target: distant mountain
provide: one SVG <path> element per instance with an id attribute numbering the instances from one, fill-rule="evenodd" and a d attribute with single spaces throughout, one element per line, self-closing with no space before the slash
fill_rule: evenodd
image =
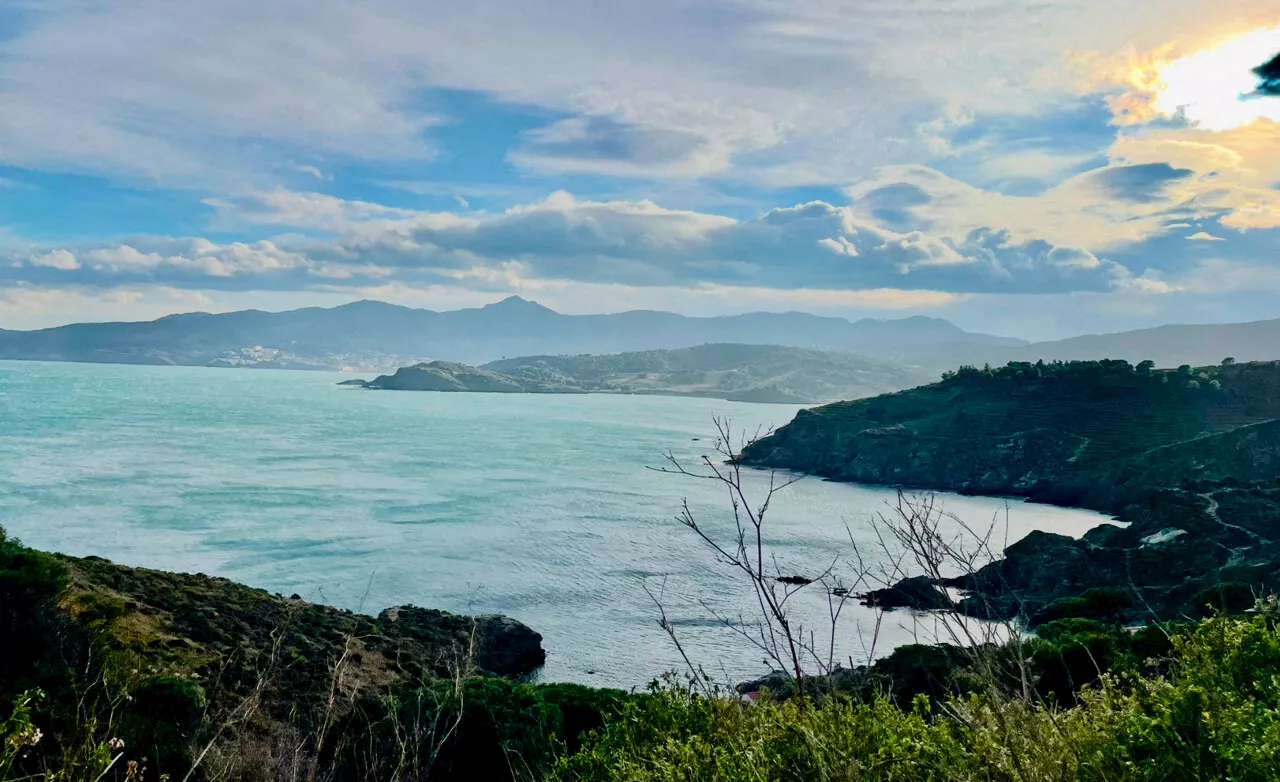
<path id="1" fill-rule="evenodd" d="M 1062 340 L 1035 343 L 1011 348 L 964 350 L 961 355 L 971 363 L 1005 364 L 1009 361 L 1121 359 L 1135 363 L 1150 359 L 1160 367 L 1175 367 L 1182 364 L 1203 365 L 1218 364 L 1224 357 L 1233 357 L 1240 361 L 1280 360 L 1280 319 L 1242 323 L 1203 325 L 1174 325 L 1117 333 L 1081 336 Z"/>
<path id="2" fill-rule="evenodd" d="M 405 367 L 366 383 L 348 380 L 349 384 L 375 389 L 517 393 L 590 393 L 661 394 L 721 398 L 737 401 L 792 403 L 816 403 L 859 398 L 915 386 L 937 378 L 929 372 L 845 353 L 767 345 L 713 344 L 681 349 L 648 351 L 609 355 L 541 356 L 501 360 L 478 367 L 440 361 Z"/>
<path id="3" fill-rule="evenodd" d="M 424 359 L 439 359 L 477 364 L 506 357 L 540 354 L 601 354 L 690 347 L 707 343 L 777 344 L 825 350 L 840 350 L 892 361 L 918 363 L 917 356 L 954 355 L 960 350 L 999 349 L 1025 345 L 1025 341 L 967 332 L 945 320 L 924 317 L 856 321 L 798 313 L 756 313 L 734 316 L 697 318 L 656 311 L 634 311 L 603 315 L 564 315 L 517 296 L 484 307 L 445 312 L 415 309 L 368 300 L 332 308 L 309 308 L 277 313 L 250 310 L 223 314 L 194 313 L 175 315 L 148 322 L 77 324 L 35 331 L 0 331 L 0 359 L 60 360 L 117 363 L 202 365 L 217 364 L 272 366 L 271 361 L 249 361 L 244 358 L 273 350 L 288 358 L 288 365 L 393 367 Z"/>

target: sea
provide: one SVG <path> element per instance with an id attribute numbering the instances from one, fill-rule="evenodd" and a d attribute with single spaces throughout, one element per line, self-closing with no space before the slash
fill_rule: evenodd
<path id="1" fill-rule="evenodd" d="M 799 407 L 662 396 L 602 395 L 526 395 L 372 391 L 336 385 L 352 375 L 321 372 L 0 361 L 0 525 L 32 547 L 78 556 L 97 555 L 125 565 L 222 576 L 273 592 L 373 614 L 393 605 L 412 604 L 467 614 L 507 614 L 540 632 L 549 657 L 535 678 L 634 689 L 691 664 L 727 684 L 767 672 L 765 656 L 744 637 L 756 631 L 759 610 L 748 583 L 677 519 L 686 505 L 707 535 L 727 546 L 734 541 L 730 496 L 717 482 L 660 472 L 670 456 L 693 469 L 715 452 L 716 420 L 727 420 L 736 437 L 785 425 Z M 899 502 L 895 489 L 803 479 L 777 493 L 764 520 L 765 554 L 780 574 L 812 578 L 826 571 L 849 582 L 860 565 L 885 564 L 874 522 Z M 936 616 L 897 611 L 882 617 L 850 601 L 842 607 L 832 646 L 827 592 L 814 586 L 793 597 L 791 608 L 835 658 L 855 665 L 903 643 L 948 640 Z M 931 501 L 971 529 L 991 530 L 997 549 L 1036 528 L 1077 536 L 1108 519 L 1093 513 L 1005 499 L 938 494 Z M 751 503 L 763 501 L 771 475 L 750 470 L 745 483 Z"/>

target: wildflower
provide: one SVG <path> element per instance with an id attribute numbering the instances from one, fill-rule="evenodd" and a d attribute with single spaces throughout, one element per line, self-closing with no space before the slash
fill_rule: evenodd
<path id="1" fill-rule="evenodd" d="M 9 742 L 15 751 L 25 747 L 32 747 L 37 746 L 44 734 L 39 729 L 34 726 L 29 726 L 24 729 L 9 736 Z"/>
<path id="2" fill-rule="evenodd" d="M 112 738 L 106 743 L 109 749 L 114 752 L 120 751 L 124 748 L 125 744 L 123 740 L 119 738 Z"/>

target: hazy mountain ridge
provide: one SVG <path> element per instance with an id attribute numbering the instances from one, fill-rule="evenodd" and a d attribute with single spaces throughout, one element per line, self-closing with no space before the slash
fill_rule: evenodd
<path id="1" fill-rule="evenodd" d="M 1133 363 L 1151 359 L 1159 367 L 1173 368 L 1182 364 L 1201 365 L 1215 364 L 1229 356 L 1241 361 L 1263 361 L 1280 359 L 1280 319 L 1241 323 L 1194 325 L 1172 325 L 1122 332 L 1088 335 L 994 350 L 981 349 L 962 353 L 970 362 L 1000 364 L 1012 361 L 1075 361 L 1107 358 L 1127 360 Z"/>
<path id="2" fill-rule="evenodd" d="M 478 365 L 515 356 L 614 354 L 731 343 L 786 346 L 851 353 L 940 371 L 964 363 L 1002 365 L 1010 361 L 1121 359 L 1135 363 L 1150 359 L 1161 367 L 1215 364 L 1228 355 L 1243 361 L 1280 359 L 1280 319 L 1233 324 L 1177 325 L 1032 343 L 1023 340 L 965 331 L 948 320 L 928 317 L 850 320 L 795 312 L 693 317 L 648 309 L 593 315 L 565 315 L 517 296 L 484 307 L 440 312 L 365 300 L 331 308 L 314 307 L 276 313 L 248 310 L 222 314 L 184 313 L 145 322 L 82 323 L 34 331 L 0 330 L 0 359 L 58 360 L 112 363 L 247 366 L 385 371 L 423 361 L 442 360 Z M 278 360 L 244 360 L 256 348 L 281 352 Z"/>
<path id="3" fill-rule="evenodd" d="M 918 385 L 935 379 L 930 372 L 845 353 L 770 345 L 715 344 L 672 350 L 657 350 L 608 355 L 538 356 L 502 360 L 475 367 L 449 362 L 420 363 L 366 383 L 355 381 L 349 383 L 375 389 L 525 393 L 591 393 L 662 394 L 722 398 L 737 401 L 793 403 L 815 403 L 868 396 Z"/>
<path id="4" fill-rule="evenodd" d="M 761 313 L 716 317 L 688 317 L 672 313 L 642 310 L 600 315 L 565 315 L 517 297 L 479 308 L 438 313 L 367 300 L 332 308 L 308 308 L 278 313 L 249 310 L 223 314 L 187 313 L 147 322 L 78 324 L 36 331 L 0 331 L 0 358 L 118 363 L 206 365 L 228 354 L 257 346 L 284 351 L 297 359 L 336 368 L 353 363 L 372 363 L 376 357 L 399 357 L 385 369 L 430 358 L 478 364 L 511 356 L 547 354 L 604 354 L 689 347 L 709 343 L 779 344 L 823 350 L 841 350 L 882 359 L 915 363 L 913 357 L 941 346 L 997 348 L 1024 345 L 1021 340 L 967 332 L 942 319 L 919 317 L 891 320 L 850 320 L 799 313 Z"/>

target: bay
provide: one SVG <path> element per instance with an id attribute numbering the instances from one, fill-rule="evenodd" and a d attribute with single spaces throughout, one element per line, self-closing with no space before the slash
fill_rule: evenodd
<path id="1" fill-rule="evenodd" d="M 751 615 L 752 601 L 743 583 L 675 520 L 684 498 L 710 532 L 726 540 L 733 527 L 726 495 L 711 483 L 654 472 L 669 451 L 690 465 L 713 450 L 715 416 L 728 417 L 736 431 L 754 432 L 789 422 L 798 407 L 657 396 L 561 396 L 362 391 L 335 385 L 351 376 L 311 372 L 0 361 L 0 524 L 32 546 L 79 556 L 98 555 L 126 565 L 219 575 L 279 593 L 371 613 L 405 602 L 468 614 L 501 613 L 516 617 L 543 634 L 549 660 L 539 679 L 633 688 L 685 665 L 662 628 L 649 590 L 660 599 L 690 657 L 717 678 L 730 681 L 764 672 L 760 655 L 719 619 Z M 894 490 L 805 479 L 780 493 L 767 519 L 767 540 L 783 571 L 800 575 L 850 568 L 851 534 L 865 552 L 875 550 L 869 521 L 897 501 Z M 1035 528 L 1077 535 L 1108 519 L 1093 513 L 992 498 L 938 495 L 942 506 L 975 527 L 999 520 L 999 535 L 1013 541 Z M 865 660 L 874 635 L 879 654 L 900 643 L 935 640 L 930 616 L 895 612 L 875 634 L 870 610 L 847 605 L 837 645 L 839 659 Z M 820 594 L 801 595 L 796 611 L 818 626 L 828 610 Z M 749 483 L 758 498 L 768 477 L 759 473 Z"/>

